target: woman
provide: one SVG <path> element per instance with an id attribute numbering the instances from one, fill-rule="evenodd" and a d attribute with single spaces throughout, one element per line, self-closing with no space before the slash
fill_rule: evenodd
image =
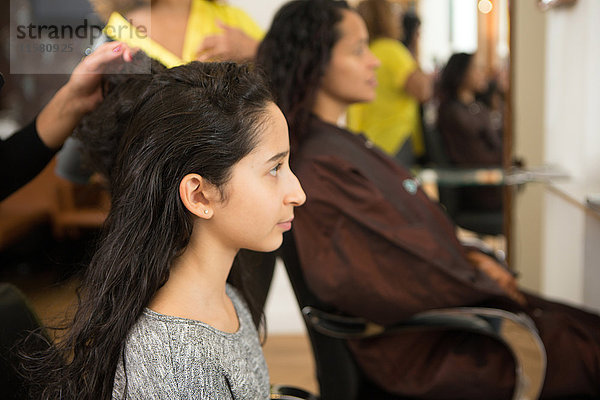
<path id="1" fill-rule="evenodd" d="M 104 32 L 110 39 L 123 41 L 131 46 L 139 48 L 168 68 L 195 60 L 205 61 L 212 60 L 227 60 L 240 61 L 254 58 L 258 43 L 264 34 L 262 30 L 242 9 L 214 0 L 93 0 L 94 8 L 107 22 Z"/>
<path id="2" fill-rule="evenodd" d="M 440 103 L 438 113 L 438 129 L 442 136 L 450 163 L 457 166 L 469 168 L 486 167 L 501 167 L 503 151 L 502 144 L 502 130 L 501 117 L 498 113 L 494 114 L 484 103 L 477 100 L 477 95 L 486 91 L 487 85 L 484 69 L 475 55 L 466 53 L 458 53 L 451 56 L 441 74 L 440 83 Z M 501 188 L 461 188 L 460 209 L 477 210 L 502 210 L 502 193 Z"/>
<path id="3" fill-rule="evenodd" d="M 259 75 L 236 63 L 192 63 L 154 74 L 116 76 L 122 82 L 112 88 L 99 108 L 82 122 L 78 133 L 100 171 L 109 177 L 112 204 L 101 241 L 82 282 L 80 302 L 71 327 L 50 352 L 33 356 L 28 371 L 43 398 L 109 399 L 146 398 L 263 399 L 269 396 L 268 374 L 255 327 L 243 296 L 225 282 L 239 248 L 270 252 L 280 246 L 283 232 L 290 229 L 294 207 L 304 203 L 304 193 L 288 165 L 289 144 L 286 122 Z"/>
<path id="4" fill-rule="evenodd" d="M 368 48 L 368 34 L 363 20 L 343 3 L 331 1 L 296 0 L 283 7 L 277 14 L 258 51 L 258 60 L 266 69 L 278 102 L 290 125 L 293 167 L 307 193 L 307 203 L 296 212 L 294 236 L 302 270 L 310 289 L 323 301 L 339 311 L 387 325 L 397 323 L 418 312 L 438 308 L 468 305 L 481 305 L 526 313 L 535 323 L 546 346 L 548 359 L 547 375 L 542 398 L 573 395 L 600 397 L 600 320 L 598 316 L 523 293 L 510 273 L 489 257 L 461 246 L 455 235 L 455 228 L 437 204 L 430 201 L 409 173 L 366 140 L 336 125 L 350 104 L 375 98 L 375 70 L 379 63 Z M 461 332 L 418 332 L 347 342 L 358 364 L 371 381 L 387 391 L 403 397 L 430 399 L 505 399 L 510 397 L 514 382 L 512 358 L 505 349 L 493 340 Z"/>
<path id="5" fill-rule="evenodd" d="M 477 100 L 477 95 L 486 91 L 487 85 L 484 69 L 474 54 L 464 53 L 458 53 L 451 56 L 441 73 L 440 84 L 440 103 L 438 115 L 438 127 L 444 139 L 450 161 L 455 164 L 468 167 L 487 166 L 498 166 L 502 164 L 502 128 L 500 118 L 494 118 L 490 111 L 485 104 Z"/>
<path id="6" fill-rule="evenodd" d="M 399 21 L 388 0 L 365 0 L 360 2 L 357 9 L 366 22 L 370 40 L 369 48 L 381 62 L 381 66 L 377 71 L 378 84 L 374 101 L 368 103 L 355 105 L 349 108 L 348 119 L 350 129 L 356 132 L 364 132 L 368 138 L 390 155 L 396 158 L 402 165 L 411 166 L 424 152 L 419 105 L 430 99 L 432 88 L 430 78 L 422 72 L 412 54 L 399 40 Z"/>

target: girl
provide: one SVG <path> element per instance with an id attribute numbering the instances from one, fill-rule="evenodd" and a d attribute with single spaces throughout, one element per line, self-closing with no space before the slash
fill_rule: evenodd
<path id="1" fill-rule="evenodd" d="M 77 132 L 101 172 L 109 177 L 112 203 L 102 239 L 82 282 L 79 306 L 69 331 L 52 350 L 34 357 L 28 369 L 42 398 L 110 399 L 173 398 L 230 399 L 265 399 L 270 395 L 268 374 L 255 327 L 242 294 L 225 283 L 239 248 L 270 252 L 280 246 L 283 232 L 290 229 L 295 207 L 304 203 L 304 192 L 288 166 L 289 146 L 286 122 L 259 75 L 242 66 L 231 63 L 194 63 L 149 75 L 120 76 L 121 83 L 111 88 L 102 105 L 84 121 Z"/>

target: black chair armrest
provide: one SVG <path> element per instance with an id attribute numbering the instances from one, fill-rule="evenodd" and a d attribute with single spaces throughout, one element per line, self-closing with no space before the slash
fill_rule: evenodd
<path id="1" fill-rule="evenodd" d="M 324 335 L 342 339 L 359 339 L 406 331 L 425 330 L 462 330 L 490 336 L 505 344 L 512 354 L 515 362 L 516 385 L 513 396 L 515 400 L 535 399 L 539 396 L 544 380 L 546 368 L 546 356 L 545 349 L 532 320 L 524 314 L 515 314 L 504 310 L 479 307 L 463 307 L 431 310 L 417 314 L 397 325 L 384 327 L 362 318 L 350 317 L 332 314 L 307 306 L 302 309 L 302 313 L 307 321 L 315 330 Z"/>
<path id="2" fill-rule="evenodd" d="M 342 339 L 357 339 L 380 335 L 384 333 L 387 328 L 362 318 L 345 316 L 341 315 L 328 313 L 307 305 L 302 310 L 302 314 L 309 324 L 317 331 L 327 336 Z"/>
<path id="3" fill-rule="evenodd" d="M 383 326 L 359 317 L 352 317 L 328 313 L 306 305 L 302 310 L 305 319 L 319 332 L 327 336 L 343 339 L 359 339 L 410 330 L 437 329 L 461 329 L 492 334 L 495 329 L 488 319 L 466 313 L 452 313 L 447 311 L 457 309 L 434 310 L 418 314 L 397 325 L 389 326 Z"/>
<path id="4" fill-rule="evenodd" d="M 291 400 L 320 400 L 320 397 L 313 394 L 302 389 L 290 386 L 278 385 L 272 385 L 271 390 L 270 399 Z"/>

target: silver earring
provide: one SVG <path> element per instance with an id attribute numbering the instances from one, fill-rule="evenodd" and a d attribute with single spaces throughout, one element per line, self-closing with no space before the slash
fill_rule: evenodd
<path id="1" fill-rule="evenodd" d="M 204 211 L 204 214 L 208 214 L 209 212 L 206 208 Z"/>

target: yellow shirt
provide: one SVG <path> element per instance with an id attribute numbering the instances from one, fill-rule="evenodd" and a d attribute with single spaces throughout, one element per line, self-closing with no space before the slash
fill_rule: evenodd
<path id="1" fill-rule="evenodd" d="M 147 36 L 147 34 L 131 25 L 123 16 L 116 12 L 112 13 L 104 29 L 104 33 L 113 40 L 121 41 L 129 45 L 140 49 L 169 68 L 196 60 L 196 53 L 206 36 L 220 33 L 222 29 L 217 26 L 217 19 L 229 26 L 241 29 L 249 36 L 257 40 L 261 40 L 265 32 L 243 11 L 236 7 L 220 3 L 203 0 L 193 0 L 192 2 L 185 35 L 182 56 L 181 58 L 171 52 Z"/>
<path id="2" fill-rule="evenodd" d="M 416 62 L 406 47 L 400 41 L 384 38 L 373 40 L 369 47 L 381 63 L 377 71 L 377 80 L 376 99 L 372 102 L 352 105 L 348 111 L 348 126 L 350 130 L 359 133 L 363 133 L 373 142 L 389 154 L 393 156 L 397 153 L 408 138 L 412 137 L 414 153 L 420 156 L 424 151 L 424 146 L 420 124 L 419 109 L 419 103 L 415 98 L 407 93 L 403 89 L 408 78 L 418 67 Z"/>

